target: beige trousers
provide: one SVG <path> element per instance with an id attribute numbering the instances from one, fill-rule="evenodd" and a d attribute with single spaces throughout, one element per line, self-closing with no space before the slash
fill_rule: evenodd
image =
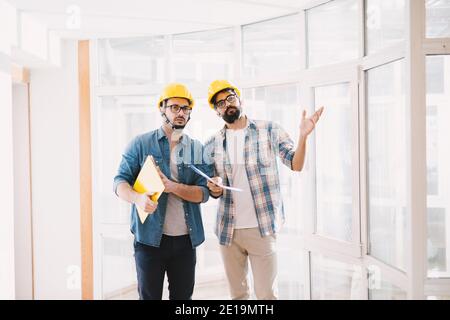
<path id="1" fill-rule="evenodd" d="M 243 300 L 249 299 L 248 272 L 248 260 L 250 260 L 254 283 L 254 292 L 258 300 L 272 300 L 277 299 L 277 285 L 276 281 L 277 271 L 276 242 L 276 236 L 261 237 L 258 227 L 250 229 L 240 229 L 234 230 L 231 246 L 226 246 L 220 245 L 222 257 L 229 286 L 231 298 L 234 300 L 242 299 Z"/>

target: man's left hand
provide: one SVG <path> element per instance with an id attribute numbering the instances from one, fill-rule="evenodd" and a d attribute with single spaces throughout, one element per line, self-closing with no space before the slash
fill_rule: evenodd
<path id="1" fill-rule="evenodd" d="M 320 118 L 324 110 L 324 107 L 322 107 L 316 111 L 311 117 L 307 117 L 307 115 L 306 110 L 303 111 L 301 123 L 300 128 L 300 135 L 306 138 L 309 134 L 311 134 Z"/>
<path id="2" fill-rule="evenodd" d="M 174 190 L 176 186 L 176 182 L 173 181 L 167 178 L 164 174 L 160 169 L 159 167 L 156 167 L 162 181 L 165 187 L 164 193 L 172 193 Z"/>

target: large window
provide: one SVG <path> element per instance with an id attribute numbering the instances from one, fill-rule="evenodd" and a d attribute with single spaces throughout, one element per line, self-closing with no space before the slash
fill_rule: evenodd
<path id="1" fill-rule="evenodd" d="M 449 124 L 450 118 L 450 56 L 427 56 L 427 172 L 428 238 L 427 242 L 428 262 L 428 276 L 434 278 L 442 277 L 450 278 L 450 186 L 449 182 L 450 172 L 450 147 L 448 141 L 450 134 Z"/>
<path id="2" fill-rule="evenodd" d="M 172 77 L 175 81 L 179 81 L 188 84 L 195 82 L 208 82 L 220 78 L 228 79 L 233 77 L 233 69 L 235 61 L 233 54 L 234 52 L 233 30 L 229 28 L 216 30 L 175 35 L 173 37 Z"/>
<path id="3" fill-rule="evenodd" d="M 129 204 L 123 201 L 118 201 L 112 190 L 112 180 L 116 173 L 122 153 L 127 143 L 135 136 L 150 130 L 160 123 L 155 103 L 155 97 L 149 96 L 106 96 L 99 99 L 100 105 L 94 117 L 96 124 L 94 144 L 94 153 L 96 160 L 96 165 L 94 171 L 96 177 L 93 181 L 96 197 L 94 202 L 96 206 L 96 228 L 99 254 L 98 267 L 101 267 L 101 296 L 105 299 L 136 299 L 136 274 L 133 253 L 133 237 L 129 231 L 130 217 Z"/>
<path id="4" fill-rule="evenodd" d="M 316 193 L 317 205 L 316 232 L 321 235 L 349 242 L 352 240 L 352 179 L 352 141 L 352 114 L 350 88 L 348 83 L 334 85 L 315 88 L 315 103 L 316 107 L 326 106 L 326 110 L 320 121 L 320 129 L 316 131 Z"/>
<path id="5" fill-rule="evenodd" d="M 311 253 L 311 298 L 315 300 L 356 300 L 364 298 L 363 281 L 363 277 L 362 268 L 358 265 L 347 263 L 333 259 L 320 254 Z"/>
<path id="6" fill-rule="evenodd" d="M 449 21 L 450 13 L 450 0 L 426 0 L 427 22 L 426 35 L 430 38 L 441 38 L 450 37 L 450 25 Z"/>
<path id="7" fill-rule="evenodd" d="M 369 234 L 369 240 L 370 254 L 384 262 L 400 269 L 405 269 L 406 209 L 406 173 L 405 169 L 406 157 L 406 123 L 405 119 L 406 113 L 404 90 L 404 62 L 402 60 L 372 69 L 367 72 L 367 109 L 368 143 Z"/>
<path id="8" fill-rule="evenodd" d="M 358 21 L 359 13 L 358 14 L 359 6 L 357 0 L 341 0 L 337 1 L 332 1 L 314 8 L 307 10 L 307 28 L 308 50 L 308 66 L 317 66 L 336 63 L 344 61 L 358 58 L 359 54 L 359 25 Z"/>
<path id="9" fill-rule="evenodd" d="M 300 20 L 298 14 L 244 26 L 242 30 L 243 64 L 243 75 L 251 78 L 268 76 L 299 71 L 301 66 L 300 55 Z"/>
<path id="10" fill-rule="evenodd" d="M 375 286 L 369 289 L 369 300 L 403 300 L 407 299 L 407 293 L 403 290 L 397 286 L 385 280 L 381 280 L 378 286 Z M 368 281 L 370 282 L 372 281 L 371 276 Z"/>
<path id="11" fill-rule="evenodd" d="M 103 299 L 136 299 L 137 294 L 136 289 L 136 271 L 134 261 L 133 242 L 133 238 L 131 234 L 127 233 L 122 235 L 101 235 L 102 263 L 102 285 Z"/>
<path id="12" fill-rule="evenodd" d="M 366 34 L 367 38 L 366 43 L 366 53 L 371 54 L 399 43 L 405 38 L 405 16 L 406 11 L 405 6 L 405 0 L 366 0 Z"/>
<path id="13" fill-rule="evenodd" d="M 98 41 L 99 57 L 99 79 L 101 85 L 142 85 L 152 83 L 163 83 L 169 79 L 165 71 L 167 55 L 164 36 L 155 36 L 157 37 L 114 39 L 106 39 Z"/>
<path id="14" fill-rule="evenodd" d="M 122 201 L 118 202 L 115 196 L 112 192 L 112 182 L 111 178 L 115 176 L 121 157 L 121 155 L 127 143 L 135 136 L 156 127 L 160 122 L 158 118 L 157 108 L 151 104 L 155 99 L 149 96 L 106 96 L 101 99 L 101 108 L 98 109 L 97 118 L 97 145 L 99 148 L 97 154 L 98 167 L 97 176 L 95 183 L 101 199 L 98 203 L 101 204 L 101 221 L 104 223 L 114 224 L 129 223 L 129 205 Z"/>

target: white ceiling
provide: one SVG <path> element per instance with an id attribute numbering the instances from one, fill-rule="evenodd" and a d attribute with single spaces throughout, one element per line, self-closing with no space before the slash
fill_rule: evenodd
<path id="1" fill-rule="evenodd" d="M 182 33 L 244 24 L 288 14 L 298 11 L 298 8 L 305 4 L 309 0 L 125 0 L 6 0 L 18 9 L 21 14 L 31 15 L 63 38 L 74 38 L 78 39 L 145 35 Z M 80 28 L 69 30 L 66 24 L 70 16 L 66 10 L 74 5 L 80 8 Z"/>

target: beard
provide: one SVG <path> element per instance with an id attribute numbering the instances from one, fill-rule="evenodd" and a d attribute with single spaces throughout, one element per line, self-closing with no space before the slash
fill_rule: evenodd
<path id="1" fill-rule="evenodd" d="M 234 106 L 229 106 L 225 112 L 222 117 L 224 121 L 228 123 L 228 124 L 232 124 L 237 120 L 240 118 L 241 113 L 240 109 Z M 231 113 L 229 113 L 230 109 L 236 109 L 236 111 Z"/>
<path id="2" fill-rule="evenodd" d="M 185 128 L 187 124 L 187 123 L 190 119 L 190 117 L 187 118 L 189 119 L 182 121 L 185 123 L 183 124 L 176 124 L 176 122 L 182 122 L 177 120 L 177 119 L 181 119 L 181 117 L 178 117 L 171 121 L 169 119 L 166 114 L 162 112 L 161 115 L 164 118 L 165 122 L 166 123 L 172 127 L 172 129 L 177 130 L 181 130 Z"/>
<path id="3" fill-rule="evenodd" d="M 177 117 L 179 118 L 175 118 L 173 122 L 172 126 L 174 130 L 179 130 L 184 129 L 187 124 L 187 121 L 183 118 L 181 117 Z M 184 122 L 184 124 L 174 124 L 177 122 Z"/>

